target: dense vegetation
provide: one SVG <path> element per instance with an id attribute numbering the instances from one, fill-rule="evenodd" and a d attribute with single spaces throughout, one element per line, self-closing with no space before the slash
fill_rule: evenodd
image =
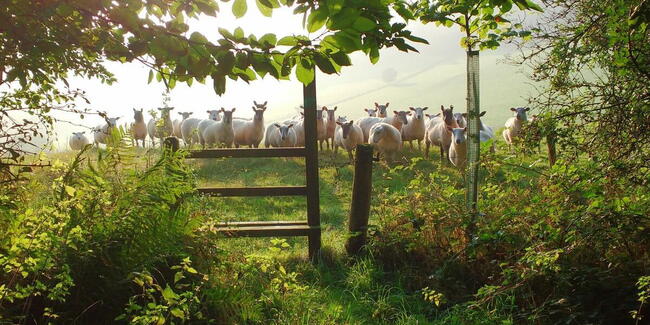
<path id="1" fill-rule="evenodd" d="M 588 178 L 595 165 L 587 160 L 562 162 L 549 169 L 543 155 L 514 153 L 500 147 L 494 155 L 485 149 L 481 216 L 474 233 L 469 234 L 470 217 L 464 213 L 462 174 L 436 159 L 423 160 L 417 152 L 408 153 L 400 164 L 375 166 L 370 241 L 365 257 L 351 259 L 343 253 L 352 174 L 344 156 L 321 153 L 321 183 L 324 250 L 320 262 L 314 265 L 306 260 L 306 239 L 220 239 L 214 232 L 214 222 L 233 219 L 303 219 L 304 201 L 300 199 L 220 199 L 195 197 L 192 190 L 198 183 L 260 185 L 301 184 L 303 161 L 291 159 L 185 163 L 179 155 L 139 151 L 124 145 L 106 150 L 60 155 L 52 168 L 33 174 L 28 181 L 2 191 L 2 225 L 0 293 L 2 317 L 13 321 L 108 322 L 118 319 L 144 324 L 165 322 L 268 323 L 486 323 L 632 323 L 631 311 L 648 314 L 637 299 L 648 294 L 647 273 L 650 194 L 648 188 L 627 186 L 625 182 L 595 181 Z"/>

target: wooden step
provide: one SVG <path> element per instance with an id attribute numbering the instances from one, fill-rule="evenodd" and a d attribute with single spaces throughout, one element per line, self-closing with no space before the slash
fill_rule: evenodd
<path id="1" fill-rule="evenodd" d="M 239 187 L 217 188 L 205 187 L 207 188 L 198 188 L 196 192 L 209 196 L 232 197 L 266 196 L 304 196 L 307 192 L 306 186 L 272 186 L 270 187 Z"/>
<path id="2" fill-rule="evenodd" d="M 249 148 L 227 149 L 216 149 L 194 150 L 189 150 L 186 158 L 247 158 L 280 157 L 305 157 L 306 151 L 304 147 L 294 147 L 290 148 Z"/>

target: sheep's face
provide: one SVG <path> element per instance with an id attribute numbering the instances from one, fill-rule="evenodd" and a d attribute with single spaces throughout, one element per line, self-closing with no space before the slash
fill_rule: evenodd
<path id="1" fill-rule="evenodd" d="M 322 120 L 323 118 L 323 112 L 327 112 L 328 111 L 327 107 L 323 106 L 321 110 L 317 110 L 317 120 Z"/>
<path id="2" fill-rule="evenodd" d="M 256 105 L 251 108 L 254 110 L 254 115 L 253 119 L 257 121 L 263 121 L 263 115 L 266 109 L 265 104 L 266 106 L 266 102 L 262 104 L 258 104 L 255 102 L 253 103 Z"/>
<path id="3" fill-rule="evenodd" d="M 377 115 L 377 109 L 364 109 L 368 114 L 368 116 L 372 117 L 376 117 Z"/>
<path id="4" fill-rule="evenodd" d="M 260 104 L 255 101 L 254 102 L 254 111 L 255 109 L 262 110 L 266 110 L 267 108 L 267 101 L 264 101 L 266 102 Z"/>
<path id="5" fill-rule="evenodd" d="M 373 134 L 371 141 L 376 144 L 377 143 L 383 138 L 384 134 L 385 131 L 383 126 L 380 125 L 373 130 Z"/>
<path id="6" fill-rule="evenodd" d="M 221 112 L 223 113 L 223 123 L 229 124 L 232 123 L 232 118 L 234 111 L 235 113 L 236 108 L 231 109 L 233 110 L 228 111 L 223 108 L 221 108 Z"/>
<path id="7" fill-rule="evenodd" d="M 341 123 L 345 123 L 347 121 L 347 117 L 345 116 L 338 116 L 336 120 L 337 125 L 338 124 Z"/>
<path id="8" fill-rule="evenodd" d="M 157 109 L 161 111 L 161 117 L 165 119 L 169 119 L 170 117 L 170 112 L 175 108 L 171 107 L 162 107 L 164 108 L 159 108 Z"/>
<path id="9" fill-rule="evenodd" d="M 415 119 L 420 120 L 422 120 L 424 116 L 424 111 L 428 109 L 428 107 L 422 107 L 424 108 L 419 107 L 415 108 L 413 107 L 409 107 L 410 110 L 414 112 L 414 115 Z"/>
<path id="10" fill-rule="evenodd" d="M 342 134 L 344 139 L 347 139 L 351 130 L 353 126 L 353 120 L 351 120 L 347 122 L 337 122 L 338 125 L 341 126 L 342 130 Z"/>
<path id="11" fill-rule="evenodd" d="M 115 117 L 117 118 L 108 118 L 106 119 L 108 127 L 115 127 L 117 124 L 117 120 L 119 120 L 119 117 Z"/>
<path id="12" fill-rule="evenodd" d="M 73 136 L 76 138 L 83 138 L 85 133 L 85 131 L 81 132 L 73 132 Z"/>
<path id="13" fill-rule="evenodd" d="M 407 115 L 408 116 L 412 114 L 408 111 L 394 111 L 394 113 L 398 120 L 401 121 L 402 124 L 407 125 L 408 123 Z"/>
<path id="14" fill-rule="evenodd" d="M 191 112 L 179 112 L 178 114 L 182 116 L 182 120 L 184 120 L 190 117 L 193 113 Z"/>
<path id="15" fill-rule="evenodd" d="M 329 121 L 334 121 L 335 119 L 335 111 L 337 110 L 337 106 L 334 107 L 334 108 L 327 111 L 327 117 Z"/>
<path id="16" fill-rule="evenodd" d="M 374 103 L 375 105 L 376 110 L 378 113 L 378 117 L 384 118 L 387 117 L 387 107 L 389 106 L 389 102 L 388 101 L 385 105 L 381 105 L 376 102 Z"/>
<path id="17" fill-rule="evenodd" d="M 217 110 L 207 110 L 208 115 L 210 120 L 219 121 L 220 119 L 220 115 L 221 111 Z"/>
<path id="18" fill-rule="evenodd" d="M 441 111 L 442 117 L 446 125 L 454 127 L 458 126 L 457 125 L 457 123 L 454 117 L 453 110 L 453 105 L 452 105 L 447 109 L 446 110 L 442 104 L 441 107 Z"/>
<path id="19" fill-rule="evenodd" d="M 290 128 L 292 128 L 294 124 L 282 125 L 275 123 L 274 125 L 278 130 L 278 131 L 280 134 L 281 141 L 285 141 L 287 139 L 289 132 Z"/>
<path id="20" fill-rule="evenodd" d="M 509 109 L 514 113 L 514 114 L 517 119 L 521 121 L 527 121 L 527 112 L 531 109 L 528 107 L 521 107 L 515 108 L 513 107 Z"/>
<path id="21" fill-rule="evenodd" d="M 456 144 L 461 144 L 465 142 L 466 140 L 466 133 L 467 129 L 466 127 L 460 128 L 454 128 L 447 126 L 447 128 L 452 134 L 452 142 Z"/>
<path id="22" fill-rule="evenodd" d="M 143 109 L 138 110 L 134 108 L 133 110 L 134 114 L 134 120 L 138 122 L 140 122 L 144 120 L 143 113 Z"/>
<path id="23" fill-rule="evenodd" d="M 462 113 L 454 113 L 454 118 L 458 127 L 462 127 L 461 128 L 466 126 L 466 120 L 465 118 L 466 114 Z"/>

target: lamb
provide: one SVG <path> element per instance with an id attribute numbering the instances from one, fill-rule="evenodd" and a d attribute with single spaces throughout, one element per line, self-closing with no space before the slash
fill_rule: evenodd
<path id="1" fill-rule="evenodd" d="M 133 107 L 134 117 L 134 122 L 131 126 L 131 131 L 133 138 L 135 141 L 136 146 L 139 146 L 138 141 L 139 139 L 142 143 L 143 148 L 144 147 L 147 134 L 147 126 L 144 120 L 143 113 L 143 109 L 137 110 Z"/>
<path id="2" fill-rule="evenodd" d="M 452 133 L 452 139 L 449 150 L 449 159 L 451 163 L 455 166 L 460 169 L 464 169 L 466 164 L 467 158 L 467 148 L 466 135 L 467 127 L 459 128 L 453 128 L 449 126 L 446 126 L 448 131 Z"/>
<path id="3" fill-rule="evenodd" d="M 197 126 L 199 142 L 202 144 L 200 145 L 205 145 L 205 142 L 203 138 L 203 134 L 206 128 L 216 122 L 221 121 L 221 116 L 220 118 L 221 111 L 219 110 L 208 110 L 207 112 L 209 115 L 209 117 L 206 121 L 205 119 L 200 121 Z"/>
<path id="4" fill-rule="evenodd" d="M 233 119 L 234 139 L 234 144 L 237 149 L 241 145 L 246 145 L 252 148 L 258 148 L 264 136 L 264 120 L 263 115 L 266 109 L 267 101 L 259 105 L 255 100 L 252 108 L 254 112 L 254 116 L 252 120 L 242 119 L 239 118 Z"/>
<path id="5" fill-rule="evenodd" d="M 69 145 L 72 150 L 80 150 L 90 143 L 88 138 L 85 135 L 85 131 L 83 132 L 73 132 L 73 134 L 70 138 L 69 141 Z"/>
<path id="6" fill-rule="evenodd" d="M 441 118 L 435 117 L 430 123 L 425 136 L 425 157 L 429 157 L 429 149 L 432 144 L 440 147 L 441 159 L 444 159 L 445 152 L 447 152 L 447 158 L 449 151 L 449 147 L 451 143 L 451 139 L 452 135 L 448 128 L 448 127 L 457 128 L 458 126 L 453 114 L 453 106 L 446 110 L 442 104 L 441 106 Z"/>
<path id="7" fill-rule="evenodd" d="M 337 126 L 335 113 L 337 109 L 337 105 L 333 109 L 327 110 L 327 117 L 325 125 L 326 125 L 326 147 L 332 149 L 334 148 L 334 137 Z"/>
<path id="8" fill-rule="evenodd" d="M 325 122 L 323 119 L 323 112 L 327 112 L 328 110 L 326 106 L 323 106 L 321 110 L 317 110 L 316 120 L 317 132 L 317 139 L 319 143 L 319 148 L 322 152 L 323 148 L 323 144 L 327 139 L 327 131 Z"/>
<path id="9" fill-rule="evenodd" d="M 112 132 L 116 129 L 117 121 L 121 117 L 111 118 L 106 117 L 106 124 L 98 126 L 93 129 L 93 136 L 95 145 L 99 145 L 99 143 L 107 144 L 108 139 Z"/>
<path id="10" fill-rule="evenodd" d="M 381 105 L 376 102 L 373 104 L 375 104 L 376 110 L 378 114 L 377 116 L 381 118 L 385 118 L 388 117 L 387 110 L 388 105 L 389 107 L 389 103 L 388 101 L 385 105 Z"/>
<path id="11" fill-rule="evenodd" d="M 265 145 L 267 148 L 272 147 L 292 147 L 296 146 L 297 137 L 294 129 L 293 128 L 294 125 L 290 123 L 290 124 L 283 125 L 275 123 L 268 126 L 266 133 Z"/>
<path id="12" fill-rule="evenodd" d="M 424 111 L 428 109 L 428 107 L 419 107 L 415 108 L 413 107 L 409 107 L 410 110 L 414 112 L 414 116 L 408 119 L 409 121 L 401 130 L 402 137 L 402 141 L 408 142 L 413 149 L 413 140 L 417 140 L 418 146 L 418 150 L 422 149 L 421 148 L 421 142 L 424 138 L 426 130 L 425 126 L 424 117 Z"/>
<path id="13" fill-rule="evenodd" d="M 376 124 L 371 128 L 369 138 L 371 144 L 378 150 L 378 154 L 381 154 L 387 162 L 391 162 L 395 159 L 397 154 L 402 148 L 401 135 L 399 130 L 390 124 L 382 122 Z"/>
<path id="14" fill-rule="evenodd" d="M 165 107 L 163 108 L 158 108 L 159 111 L 161 111 L 161 117 L 158 119 L 153 118 L 148 122 L 147 127 L 148 133 L 150 138 L 152 142 L 152 146 L 155 147 L 155 138 L 159 138 L 162 144 L 162 138 L 172 135 L 173 131 L 173 124 L 170 116 L 170 112 L 175 108 L 171 107 Z"/>
<path id="15" fill-rule="evenodd" d="M 377 111 L 379 110 L 375 109 L 369 109 L 367 108 L 363 110 L 366 112 L 367 112 L 369 117 L 377 117 Z"/>
<path id="16" fill-rule="evenodd" d="M 335 137 L 333 141 L 334 151 L 336 154 L 339 146 L 347 150 L 350 161 L 351 163 L 353 159 L 352 151 L 355 150 L 357 145 L 363 143 L 363 133 L 361 129 L 358 125 L 353 124 L 353 120 L 349 120 L 351 121 L 345 122 L 338 121 L 335 123 L 339 126 L 336 129 Z"/>
<path id="17" fill-rule="evenodd" d="M 234 140 L 233 120 L 232 116 L 236 109 L 234 107 L 231 111 L 227 111 L 223 108 L 220 109 L 223 114 L 223 118 L 219 122 L 214 121 L 204 130 L 202 135 L 203 139 L 203 143 L 204 147 L 208 146 L 217 145 L 223 145 L 227 148 L 232 147 Z"/>
<path id="18" fill-rule="evenodd" d="M 392 125 L 396 128 L 401 131 L 401 130 L 403 126 L 408 124 L 408 118 L 411 114 L 411 112 L 407 111 L 393 111 L 394 115 L 390 117 L 386 117 L 383 122 L 388 123 Z"/>
<path id="19" fill-rule="evenodd" d="M 505 124 L 505 129 L 502 133 L 504 139 L 509 146 L 514 142 L 514 139 L 520 135 L 523 125 L 523 124 L 527 122 L 527 112 L 531 109 L 528 107 L 522 107 L 514 108 L 514 107 L 509 109 L 514 112 L 514 116 L 508 119 Z"/>
<path id="20" fill-rule="evenodd" d="M 173 122 L 173 136 L 177 137 L 178 138 L 182 138 L 181 125 L 181 124 L 193 114 L 193 112 L 178 112 L 179 116 L 180 114 L 182 118 L 181 120 L 177 119 L 176 118 Z"/>

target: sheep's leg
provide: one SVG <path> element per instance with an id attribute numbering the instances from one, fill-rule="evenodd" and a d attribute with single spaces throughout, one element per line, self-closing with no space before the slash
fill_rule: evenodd
<path id="1" fill-rule="evenodd" d="M 418 149 L 418 151 L 421 151 L 421 139 L 417 139 Z"/>
<path id="2" fill-rule="evenodd" d="M 426 159 L 427 158 L 429 157 L 430 143 L 428 140 L 426 141 L 425 142 L 425 151 L 424 155 Z"/>
<path id="3" fill-rule="evenodd" d="M 354 161 L 353 157 L 352 150 L 348 150 L 348 154 L 350 162 L 351 163 L 355 162 Z"/>

